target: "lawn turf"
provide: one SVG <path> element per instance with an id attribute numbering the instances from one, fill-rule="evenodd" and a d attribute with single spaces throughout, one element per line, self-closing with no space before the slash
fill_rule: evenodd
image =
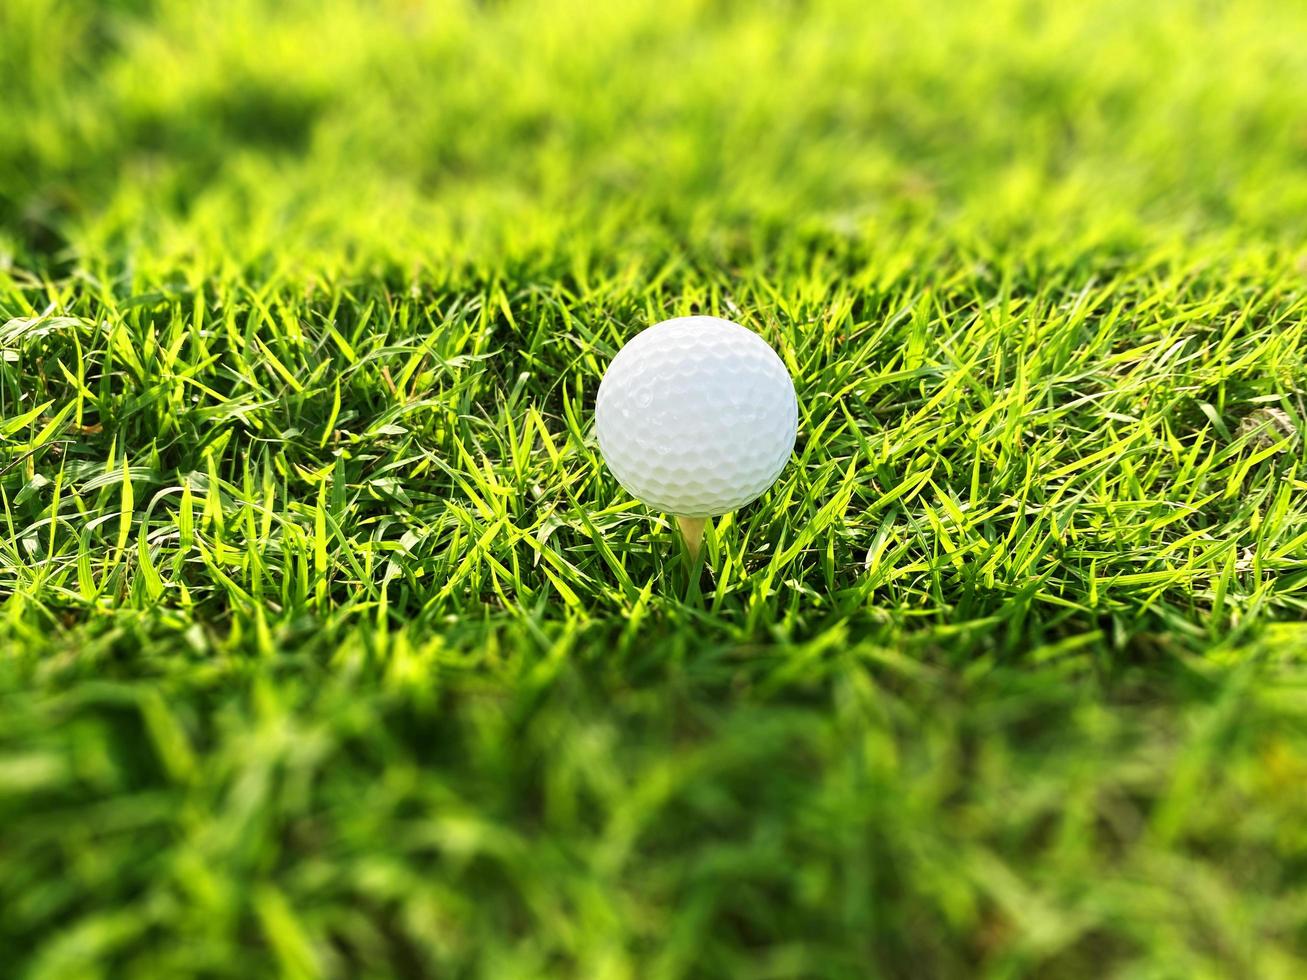
<path id="1" fill-rule="evenodd" d="M 761 2 L 494 3 L 0 0 L 0 952 L 15 977 L 1291 977 L 1307 969 L 1307 183 L 1307 9 L 1295 3 Z M 642 326 L 691 311 L 736 318 L 772 342 L 794 374 L 801 415 L 795 456 L 771 492 L 709 532 L 703 576 L 687 577 L 671 522 L 628 498 L 601 463 L 591 408 L 605 363 Z"/>

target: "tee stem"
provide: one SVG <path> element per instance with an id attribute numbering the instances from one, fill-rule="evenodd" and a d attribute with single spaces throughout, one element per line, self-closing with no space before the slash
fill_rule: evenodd
<path id="1" fill-rule="evenodd" d="M 676 519 L 679 529 L 687 550 L 687 556 L 691 567 L 697 565 L 701 548 L 706 518 L 696 517 L 688 517 L 677 515 Z"/>

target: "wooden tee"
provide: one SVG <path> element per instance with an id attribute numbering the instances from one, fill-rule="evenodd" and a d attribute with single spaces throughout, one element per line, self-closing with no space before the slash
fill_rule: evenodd
<path id="1" fill-rule="evenodd" d="M 686 546 L 689 560 L 691 566 L 697 565 L 707 518 L 695 517 L 686 517 L 677 515 L 676 519 L 681 535 Z"/>

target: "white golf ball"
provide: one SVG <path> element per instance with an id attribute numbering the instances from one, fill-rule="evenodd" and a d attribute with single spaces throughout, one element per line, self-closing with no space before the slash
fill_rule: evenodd
<path id="1" fill-rule="evenodd" d="M 619 351 L 603 377 L 596 400 L 596 427 L 602 455 L 621 486 L 653 509 L 687 517 L 710 517 L 733 511 L 757 498 L 774 483 L 788 459 L 796 438 L 797 406 L 793 383 L 783 361 L 761 337 L 744 327 L 717 317 L 695 316 L 667 320 L 643 330 Z"/>

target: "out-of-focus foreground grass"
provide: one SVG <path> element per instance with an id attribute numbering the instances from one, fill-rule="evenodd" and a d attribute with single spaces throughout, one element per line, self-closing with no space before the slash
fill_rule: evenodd
<path id="1" fill-rule="evenodd" d="M 1290 977 L 1307 969 L 1307 485 L 1302 466 L 1307 350 L 1307 7 L 1288 3 L 494 2 L 0 1 L 0 960 L 18 976 Z M 692 309 L 731 316 L 760 331 L 787 359 L 801 399 L 800 445 L 776 488 L 709 536 L 710 571 L 689 591 L 667 522 L 628 499 L 598 460 L 588 414 L 604 364 L 645 324 Z"/>

